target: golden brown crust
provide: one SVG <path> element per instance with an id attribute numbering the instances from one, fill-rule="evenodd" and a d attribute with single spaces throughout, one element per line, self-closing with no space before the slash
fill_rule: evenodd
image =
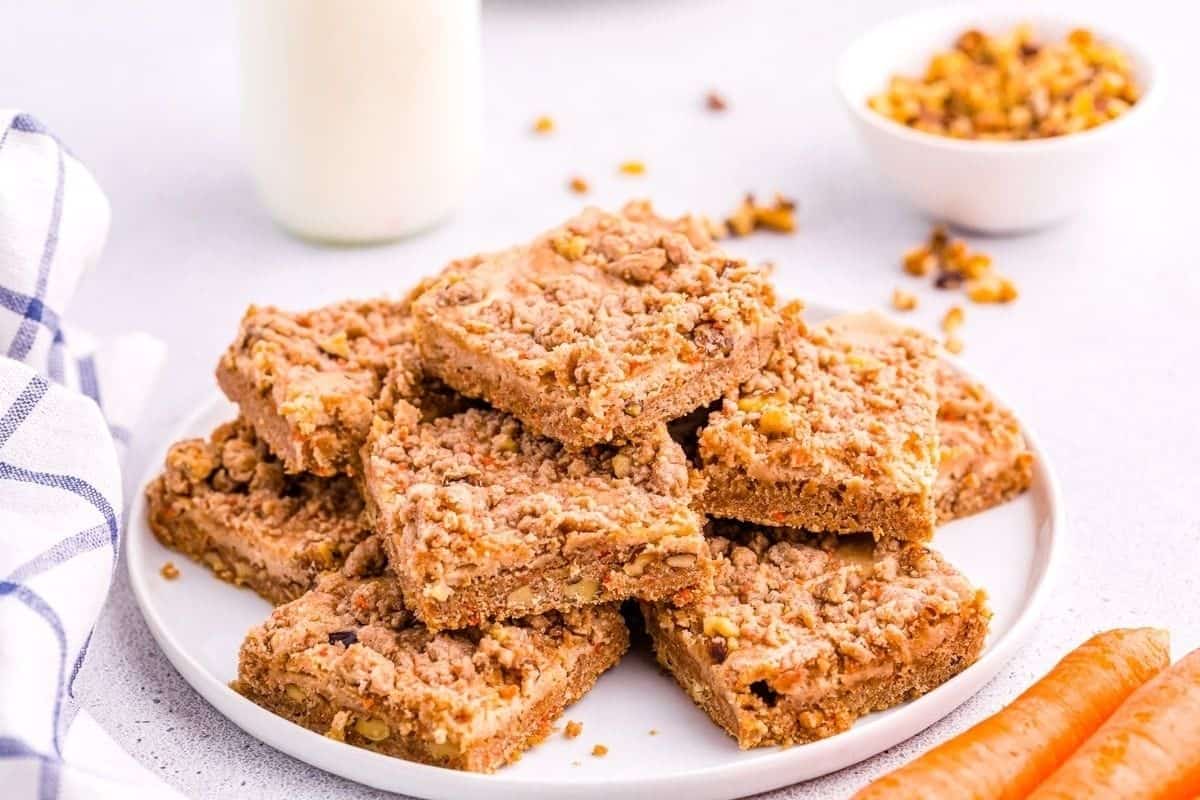
<path id="1" fill-rule="evenodd" d="M 454 628 L 550 610 L 641 597 L 655 600 L 701 583 L 707 575 L 706 551 L 698 517 L 690 508 L 691 490 L 683 453 L 663 429 L 623 448 L 597 447 L 575 454 L 553 441 L 529 432 L 514 416 L 488 409 L 470 409 L 455 415 L 422 422 L 415 412 L 380 419 L 368 442 L 364 465 L 366 497 L 410 606 L 424 623 L 435 629 Z"/>
<path id="2" fill-rule="evenodd" d="M 275 604 L 290 601 L 309 589 L 320 572 L 336 568 L 369 532 L 363 521 L 363 502 L 347 477 L 320 478 L 309 474 L 289 475 L 244 420 L 219 425 L 208 440 L 192 439 L 173 444 L 166 458 L 165 471 L 146 488 L 149 526 L 160 542 L 206 565 L 225 581 L 248 586 Z"/>
<path id="3" fill-rule="evenodd" d="M 528 245 L 463 262 L 431 287 L 414 306 L 418 342 L 430 370 L 454 388 L 515 414 L 536 430 L 577 450 L 601 442 L 631 439 L 718 397 L 725 389 L 750 376 L 765 360 L 776 323 L 773 295 L 764 270 L 733 259 L 714 246 L 705 227 L 692 217 L 670 222 L 654 215 L 648 204 L 636 202 L 617 215 L 591 209 Z"/>
<path id="4" fill-rule="evenodd" d="M 258 704 L 301 725 L 349 743 L 399 757 L 454 768 L 488 773 L 516 759 L 520 753 L 548 735 L 557 716 L 591 687 L 602 672 L 615 664 L 628 646 L 628 633 L 618 610 L 608 605 L 538 616 L 513 623 L 435 634 L 414 621 L 403 605 L 395 580 L 388 576 L 361 578 L 330 572 L 308 595 L 277 609 L 266 622 L 249 633 L 241 649 L 237 690 Z"/>
<path id="5" fill-rule="evenodd" d="M 242 319 L 239 334 L 223 356 L 217 368 L 217 382 L 291 472 L 308 472 L 324 476 L 355 472 L 358 455 L 371 423 L 374 404 L 387 371 L 396 363 L 416 365 L 417 353 L 411 333 L 411 297 L 397 302 L 383 299 L 343 302 L 308 311 L 293 313 L 270 307 L 251 306 Z"/>
<path id="6" fill-rule="evenodd" d="M 810 530 L 842 533 L 869 532 L 881 536 L 923 541 L 932 535 L 936 518 L 933 494 L 937 448 L 933 342 L 913 330 L 879 332 L 864 325 L 807 327 L 798 303 L 784 309 L 779 342 L 762 371 L 728 393 L 699 434 L 699 459 L 706 489 L 699 504 L 706 513 L 769 525 L 785 524 Z"/>
<path id="7" fill-rule="evenodd" d="M 762 530 L 725 523 L 710 540 L 716 566 L 715 591 L 682 609 L 669 603 L 641 604 L 658 658 L 699 705 L 744 748 L 807 742 L 845 730 L 860 716 L 923 694 L 971 664 L 981 652 L 990 616 L 982 593 L 937 555 L 921 545 L 893 540 L 874 542 L 868 537 L 814 536 L 784 529 Z"/>
<path id="8" fill-rule="evenodd" d="M 1034 456 L 1027 447 L 1018 422 L 1010 411 L 997 403 L 982 384 L 970 380 L 945 362 L 939 361 L 937 372 L 939 407 L 940 466 L 935 490 L 939 521 L 945 522 L 980 512 L 1012 499 L 1027 489 L 1032 483 Z"/>

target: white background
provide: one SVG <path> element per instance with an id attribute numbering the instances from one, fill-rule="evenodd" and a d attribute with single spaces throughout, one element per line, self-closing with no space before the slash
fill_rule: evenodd
<path id="1" fill-rule="evenodd" d="M 20 106 L 45 121 L 94 172 L 113 202 L 109 249 L 70 310 L 72 321 L 103 334 L 140 327 L 164 339 L 171 348 L 165 374 L 139 428 L 127 471 L 127 489 L 146 468 L 146 451 L 213 389 L 212 368 L 248 302 L 300 308 L 350 296 L 399 291 L 450 258 L 519 241 L 567 216 L 581 204 L 563 185 L 575 173 L 592 181 L 592 201 L 611 207 L 633 196 L 651 196 L 664 210 L 722 214 L 747 190 L 784 192 L 800 201 L 800 232 L 792 237 L 759 236 L 733 244 L 741 254 L 776 261 L 781 292 L 848 306 L 885 306 L 893 286 L 920 287 L 899 272 L 898 255 L 925 235 L 928 225 L 884 187 L 854 139 L 831 85 L 835 56 L 856 33 L 911 6 L 884 2 L 686 2 L 675 0 L 495 0 L 484 5 L 488 153 L 479 186 L 452 223 L 391 248 L 318 249 L 290 239 L 273 227 L 257 204 L 240 160 L 232 9 L 228 3 L 6 1 L 0 19 L 0 104 Z M 1197 16 L 1192 3 L 1059 3 L 1079 20 L 1114 23 L 1157 53 L 1172 80 L 1166 104 L 1140 140 L 1110 165 L 1112 179 L 1084 216 L 1055 229 L 1024 237 L 974 241 L 1020 284 L 1022 298 L 1009 307 L 967 307 L 965 361 L 985 374 L 1040 433 L 1058 468 L 1067 499 L 1069 545 L 1048 612 L 1024 652 L 973 701 L 915 740 L 857 767 L 772 797 L 838 797 L 1008 701 L 1069 648 L 1097 629 L 1138 623 L 1170 627 L 1176 655 L 1200 645 L 1200 424 L 1200 248 L 1197 244 Z M 192 796 L 373 797 L 374 792 L 319 772 L 261 745 L 221 718 L 187 687 L 158 652 L 130 596 L 122 568 L 78 687 L 84 704 L 138 759 Z M 921 286 L 922 307 L 915 318 L 932 329 L 952 298 Z M 724 116 L 705 113 L 701 101 L 708 88 L 720 89 L 732 106 Z M 551 113 L 560 127 L 550 139 L 529 135 L 532 118 Z M 618 161 L 642 158 L 650 171 L 641 179 L 616 175 Z"/>

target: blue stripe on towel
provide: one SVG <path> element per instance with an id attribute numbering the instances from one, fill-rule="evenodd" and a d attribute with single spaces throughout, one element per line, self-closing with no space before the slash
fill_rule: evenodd
<path id="1" fill-rule="evenodd" d="M 0 480 L 11 480 L 61 489 L 73 493 L 86 500 L 102 513 L 109 532 L 109 539 L 115 553 L 119 538 L 119 525 L 115 514 L 110 504 L 91 484 L 75 476 L 41 472 L 26 469 L 0 460 Z"/>
<path id="2" fill-rule="evenodd" d="M 39 376 L 35 375 L 0 418 L 0 450 L 4 447 L 11 435 L 19 428 L 48 390 L 49 386 L 47 382 Z"/>
<path id="3" fill-rule="evenodd" d="M 58 761 L 35 750 L 22 740 L 11 737 L 0 737 L 0 760 L 9 759 L 33 759 L 40 762 L 38 800 L 55 800 L 58 796 L 60 777 L 60 765 Z"/>
<path id="4" fill-rule="evenodd" d="M 110 541 L 106 525 L 101 524 L 80 532 L 56 542 L 50 547 L 18 566 L 7 576 L 6 580 L 15 583 L 27 583 L 30 578 L 68 561 L 78 555 L 108 546 Z"/>
<path id="5" fill-rule="evenodd" d="M 65 174 L 63 152 L 61 147 L 56 147 L 57 159 L 56 185 L 49 226 L 44 244 L 37 278 L 35 299 L 40 310 L 45 298 L 50 269 L 57 249 L 59 227 L 61 223 Z M 8 349 L 8 356 L 16 360 L 23 360 L 33 345 L 39 320 L 31 320 L 27 312 Z"/>
<path id="6" fill-rule="evenodd" d="M 9 595 L 14 596 L 30 609 L 43 618 L 50 627 L 59 644 L 59 663 L 55 698 L 52 715 L 53 744 L 55 753 L 61 757 L 61 748 L 59 732 L 59 724 L 62 706 L 64 677 L 67 645 L 65 632 L 60 619 L 54 610 L 44 599 L 27 587 L 7 581 L 0 581 L 0 600 Z"/>
<path id="7" fill-rule="evenodd" d="M 89 354 L 77 359 L 78 374 L 81 393 L 95 401 L 97 405 L 101 405 L 101 401 L 95 363 L 93 355 Z"/>

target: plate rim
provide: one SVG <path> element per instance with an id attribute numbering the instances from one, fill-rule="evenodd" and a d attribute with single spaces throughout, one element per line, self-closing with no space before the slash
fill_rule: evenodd
<path id="1" fill-rule="evenodd" d="M 877 720 L 849 742 L 855 728 L 819 741 L 788 748 L 760 748 L 761 757 L 645 778 L 608 778 L 583 774 L 568 783 L 532 776 L 472 773 L 407 761 L 334 741 L 265 710 L 231 689 L 177 642 L 152 599 L 148 573 L 138 568 L 146 559 L 143 549 L 146 536 L 153 538 L 145 519 L 145 488 L 159 472 L 170 443 L 191 435 L 218 403 L 232 404 L 214 390 L 175 426 L 153 450 L 129 508 L 125 530 L 126 568 L 137 605 L 156 643 L 188 685 L 225 717 L 251 736 L 289 756 L 356 783 L 430 799 L 459 798 L 466 792 L 520 791 L 525 798 L 590 798 L 617 792 L 629 797 L 658 795 L 662 790 L 685 791 L 694 799 L 726 797 L 732 787 L 738 797 L 797 784 L 861 763 L 911 738 L 954 711 L 996 677 L 1028 639 L 1041 616 L 1060 566 L 1066 523 L 1060 484 L 1041 438 L 1017 415 L 1028 447 L 1035 455 L 1035 482 L 1044 483 L 1048 514 L 1035 535 L 1036 580 L 1011 626 L 973 664 L 942 685 L 902 706 L 905 712 Z M 376 761 L 388 780 L 373 780 L 374 773 L 352 772 L 354 766 L 345 748 L 351 748 L 353 760 Z M 806 303 L 806 311 L 819 318 L 843 312 L 833 305 Z M 976 370 L 967 369 L 959 359 L 942 355 L 957 370 L 988 385 Z M 988 386 L 1000 404 L 1008 404 Z M 804 759 L 788 758 L 802 751 Z"/>

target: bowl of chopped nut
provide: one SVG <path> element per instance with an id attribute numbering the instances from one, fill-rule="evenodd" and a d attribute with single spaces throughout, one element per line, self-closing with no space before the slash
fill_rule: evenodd
<path id="1" fill-rule="evenodd" d="M 864 143 L 890 182 L 930 217 L 983 233 L 1012 233 L 1041 228 L 1066 219 L 1084 207 L 1088 199 L 1109 185 L 1116 157 L 1158 103 L 1162 93 L 1161 71 L 1147 54 L 1118 35 L 1041 14 L 954 7 L 919 12 L 884 23 L 860 37 L 842 54 L 837 71 L 837 86 Z"/>

